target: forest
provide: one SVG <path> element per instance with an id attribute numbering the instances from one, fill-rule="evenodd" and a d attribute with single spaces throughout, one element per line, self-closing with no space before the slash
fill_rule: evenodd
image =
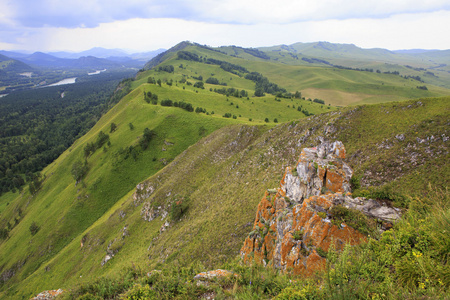
<path id="1" fill-rule="evenodd" d="M 37 173 L 54 160 L 77 139 L 82 136 L 97 122 L 99 118 L 127 92 L 127 88 L 122 89 L 118 94 L 113 95 L 114 90 L 122 79 L 133 75 L 133 70 L 123 70 L 119 71 L 104 72 L 95 76 L 83 77 L 77 83 L 66 85 L 14 92 L 0 100 L 0 194 L 11 191 L 21 190 L 26 182 L 31 182 Z M 130 80 L 126 80 L 122 83 L 129 88 Z"/>

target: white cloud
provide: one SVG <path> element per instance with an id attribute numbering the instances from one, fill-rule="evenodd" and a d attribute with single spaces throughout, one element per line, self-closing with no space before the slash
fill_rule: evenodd
<path id="1" fill-rule="evenodd" d="M 188 40 L 213 46 L 234 45 L 249 47 L 267 46 L 279 44 L 290 44 L 298 42 L 328 41 L 338 43 L 353 43 L 361 47 L 368 48 L 377 47 L 391 49 L 423 48 L 428 49 L 450 49 L 450 40 L 445 28 L 450 28 L 450 11 L 439 11 L 430 13 L 408 14 L 401 14 L 383 18 L 369 18 L 359 19 L 355 18 L 343 20 L 334 19 L 321 21 L 308 21 L 283 24 L 276 24 L 268 22 L 255 24 L 229 24 L 193 21 L 171 18 L 145 19 L 139 18 L 103 23 L 93 28 L 65 28 L 53 27 L 16 29 L 21 34 L 12 34 L 9 40 L 0 37 L 0 46 L 5 45 L 4 49 L 11 49 L 10 45 L 15 44 L 15 49 L 26 49 L 34 51 L 47 51 L 68 50 L 79 51 L 98 46 L 108 48 L 123 48 L 134 49 L 138 51 L 147 51 L 159 48 L 168 48 L 184 40 Z"/>
<path id="2" fill-rule="evenodd" d="M 218 23 L 256 24 L 263 23 L 283 24 L 307 21 L 335 19 L 362 18 L 384 18 L 396 14 L 408 13 L 431 12 L 441 10 L 450 10 L 450 2 L 446 0 L 307 0 L 155 0 L 94 0 L 84 1 L 81 5 L 79 0 L 16 0 L 7 2 L 9 18 L 25 26 L 34 27 L 50 26 L 74 28 L 83 24 L 87 27 L 95 27 L 102 23 L 112 22 L 118 20 L 126 20 L 134 18 L 174 18 L 192 21 Z"/>

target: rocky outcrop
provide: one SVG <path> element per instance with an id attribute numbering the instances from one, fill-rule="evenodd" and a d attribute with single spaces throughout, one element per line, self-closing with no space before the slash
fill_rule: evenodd
<path id="1" fill-rule="evenodd" d="M 326 261 L 324 257 L 332 244 L 339 250 L 346 244 L 356 245 L 367 238 L 364 234 L 333 217 L 333 208 L 337 207 L 359 211 L 371 218 L 377 218 L 379 222 L 385 224 L 397 220 L 400 216 L 396 210 L 370 199 L 352 197 L 350 183 L 353 171 L 344 161 L 346 153 L 342 143 L 337 141 L 333 143 L 324 142 L 316 147 L 303 149 L 295 169 L 288 167 L 278 189 L 268 190 L 258 206 L 253 230 L 246 239 L 240 253 L 244 261 L 270 265 L 276 268 L 296 274 L 310 275 L 324 267 Z"/>
<path id="2" fill-rule="evenodd" d="M 33 300 L 50 300 L 56 298 L 56 297 L 64 292 L 62 289 L 57 289 L 59 290 L 50 290 L 39 293 L 36 297 L 30 299 Z"/>

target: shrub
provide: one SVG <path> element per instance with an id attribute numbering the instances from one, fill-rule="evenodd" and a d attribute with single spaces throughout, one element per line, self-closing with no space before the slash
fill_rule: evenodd
<path id="1" fill-rule="evenodd" d="M 140 284 L 135 284 L 134 286 L 123 295 L 123 299 L 131 300 L 158 299 L 157 294 L 155 291 L 151 289 L 149 285 L 145 285 L 143 286 Z"/>
<path id="2" fill-rule="evenodd" d="M 336 220 L 338 223 L 342 222 L 350 226 L 364 234 L 368 235 L 369 234 L 375 234 L 377 230 L 376 227 L 377 225 L 376 220 L 369 218 L 360 211 L 355 209 L 349 209 L 341 205 L 335 205 L 330 209 L 330 213 L 336 224 Z"/>
<path id="3" fill-rule="evenodd" d="M 39 231 L 40 227 L 36 224 L 37 223 L 33 221 L 29 228 L 29 230 L 32 236 L 33 234 L 33 236 Z"/>
<path id="4" fill-rule="evenodd" d="M 170 218 L 174 221 L 178 221 L 187 210 L 189 206 L 188 203 L 188 198 L 184 198 L 186 199 L 179 199 L 181 200 L 176 199 L 172 202 L 169 214 Z"/>
<path id="5" fill-rule="evenodd" d="M 294 231 L 293 234 L 293 238 L 296 240 L 301 240 L 303 237 L 304 231 L 302 230 L 296 230 L 298 231 Z"/>
<path id="6" fill-rule="evenodd" d="M 325 219 L 327 216 L 328 215 L 324 212 L 320 212 L 316 213 L 319 214 L 317 215 L 323 219 Z"/>
<path id="7" fill-rule="evenodd" d="M 353 174 L 350 180 L 351 189 L 354 191 L 355 190 L 359 189 L 360 187 L 360 180 L 361 178 L 356 176 Z"/>

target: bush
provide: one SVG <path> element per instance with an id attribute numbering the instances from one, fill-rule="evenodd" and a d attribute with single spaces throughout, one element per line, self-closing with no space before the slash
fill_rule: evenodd
<path id="1" fill-rule="evenodd" d="M 302 240 L 304 232 L 302 231 L 304 230 L 296 230 L 298 231 L 294 231 L 293 234 L 293 238 L 296 240 Z"/>
<path id="2" fill-rule="evenodd" d="M 32 236 L 33 234 L 33 236 L 39 231 L 40 227 L 35 223 L 37 222 L 32 221 L 34 222 L 30 225 L 29 230 Z"/>
<path id="3" fill-rule="evenodd" d="M 133 287 L 124 294 L 122 299 L 133 300 L 138 300 L 143 299 L 141 300 L 150 299 L 158 299 L 157 294 L 154 290 L 151 289 L 149 285 L 145 285 L 143 286 L 140 284 L 135 284 Z"/>
<path id="4" fill-rule="evenodd" d="M 189 199 L 188 198 L 180 199 L 181 200 L 176 199 L 172 202 L 169 214 L 170 218 L 174 221 L 178 221 L 187 210 L 189 206 L 188 203 Z"/>
<path id="5" fill-rule="evenodd" d="M 369 218 L 360 211 L 355 209 L 349 209 L 341 205 L 334 205 L 330 210 L 330 214 L 333 219 L 333 223 L 337 224 L 344 223 L 352 227 L 357 230 L 366 235 L 370 234 L 374 235 L 377 231 L 377 224 L 375 219 Z"/>

